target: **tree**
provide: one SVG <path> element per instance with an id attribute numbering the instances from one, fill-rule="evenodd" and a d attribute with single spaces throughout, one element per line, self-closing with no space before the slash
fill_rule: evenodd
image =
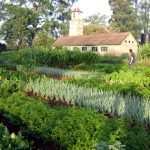
<path id="1" fill-rule="evenodd" d="M 143 26 L 142 31 L 143 29 L 144 33 L 146 33 L 150 32 L 149 27 L 150 27 L 149 22 L 150 24 L 150 13 L 149 15 L 150 11 L 150 4 L 146 1 L 143 2 L 142 0 L 139 4 L 139 11 L 138 11 L 140 15 L 140 20 L 143 25 L 142 28 Z"/>
<path id="2" fill-rule="evenodd" d="M 90 16 L 89 16 L 83 20 L 87 23 L 96 24 L 106 25 L 106 20 L 107 16 L 106 15 L 102 15 L 99 13 L 95 13 L 97 14 L 94 14 Z"/>
<path id="3" fill-rule="evenodd" d="M 112 29 L 112 30 L 120 32 L 132 32 L 135 37 L 138 38 L 141 32 L 142 25 L 139 21 L 138 14 L 137 16 L 135 8 L 133 8 L 133 3 L 129 1 L 123 0 L 114 0 L 114 1 L 112 0 L 111 3 L 111 8 L 113 12 L 113 14 L 110 20 L 110 26 Z"/>
<path id="4" fill-rule="evenodd" d="M 32 46 L 33 44 L 33 46 L 37 46 L 45 48 L 50 48 L 53 43 L 55 40 L 54 39 L 49 37 L 44 31 L 42 31 L 38 32 L 38 33 L 34 39 L 33 42 Z"/>
<path id="5" fill-rule="evenodd" d="M 103 33 L 107 33 L 108 31 L 109 30 L 105 27 L 101 25 L 97 24 L 90 24 L 84 27 L 84 34 L 87 35 L 93 35 Z"/>
<path id="6" fill-rule="evenodd" d="M 27 8 L 24 8 L 16 6 L 10 6 L 10 4 L 8 8 L 7 6 L 7 14 L 8 15 L 4 16 L 8 18 L 6 22 L 5 20 L 1 27 L 1 35 L 5 36 L 4 37 L 5 42 L 6 41 L 8 49 L 19 49 L 23 48 L 28 45 L 31 45 L 32 41 L 32 40 L 35 36 L 36 29 L 38 24 L 38 21 L 37 14 L 31 11 Z"/>
<path id="7" fill-rule="evenodd" d="M 140 54 L 141 52 L 141 57 L 145 59 L 149 59 L 150 57 L 150 44 L 147 44 L 141 47 L 141 51 Z"/>
<path id="8" fill-rule="evenodd" d="M 1 11 L 0 12 L 0 18 L 3 22 L 2 27 L 1 25 L 0 35 L 6 42 L 11 47 L 17 48 L 19 49 L 26 46 L 31 45 L 33 40 L 38 32 L 42 32 L 40 31 L 43 30 L 44 25 L 49 25 L 47 28 L 47 34 L 54 37 L 58 37 L 61 33 L 65 34 L 63 30 L 62 32 L 62 27 L 70 18 L 70 8 L 75 0 L 52 0 L 54 1 L 47 0 L 43 0 L 43 1 L 39 0 L 33 1 L 35 0 L 6 0 L 8 1 L 3 0 L 0 4 Z"/>
<path id="9" fill-rule="evenodd" d="M 86 23 L 88 24 L 84 26 L 84 34 L 86 35 L 90 35 L 103 33 L 107 33 L 108 31 L 107 27 L 106 26 L 106 18 L 108 18 L 104 15 L 102 15 L 100 13 L 94 14 L 90 16 L 89 16 L 83 20 L 85 20 L 85 24 Z"/>

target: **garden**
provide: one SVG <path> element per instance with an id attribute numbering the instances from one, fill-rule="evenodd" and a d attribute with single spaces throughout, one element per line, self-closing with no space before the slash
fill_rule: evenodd
<path id="1" fill-rule="evenodd" d="M 0 149 L 8 150 L 15 149 L 24 150 L 28 149 L 39 150 L 122 150 L 150 150 L 150 64 L 137 60 L 134 70 L 130 70 L 127 63 L 127 56 L 123 55 L 119 57 L 111 56 L 99 56 L 94 53 L 86 52 L 83 53 L 77 50 L 71 51 L 60 48 L 42 48 L 34 47 L 17 51 L 8 51 L 0 53 Z"/>

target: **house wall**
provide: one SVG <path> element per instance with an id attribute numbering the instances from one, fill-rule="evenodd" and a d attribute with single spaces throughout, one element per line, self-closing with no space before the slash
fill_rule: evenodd
<path id="1" fill-rule="evenodd" d="M 108 45 L 92 46 L 64 46 L 67 48 L 71 50 L 73 50 L 74 47 L 75 49 L 75 47 L 80 49 L 82 52 L 82 47 L 87 47 L 87 51 L 90 51 L 88 52 L 92 51 L 92 47 L 98 47 L 98 51 L 94 53 L 96 53 L 100 55 L 110 55 L 119 56 L 123 54 L 124 53 L 129 53 L 129 50 L 132 49 L 135 54 L 138 52 L 138 44 L 132 35 L 133 34 L 129 34 L 129 36 L 120 44 L 122 45 Z M 103 52 L 105 51 L 101 51 L 101 47 L 107 47 L 107 51 Z"/>
<path id="2" fill-rule="evenodd" d="M 138 53 L 138 44 L 136 40 L 135 39 L 132 34 L 128 34 L 130 35 L 122 42 L 121 47 L 122 45 L 122 50 L 123 52 L 127 52 L 128 53 L 130 49 L 132 49 L 134 53 L 138 54 L 136 53 Z"/>

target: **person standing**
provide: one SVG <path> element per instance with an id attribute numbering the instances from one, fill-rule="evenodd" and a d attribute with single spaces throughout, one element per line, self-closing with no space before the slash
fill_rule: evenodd
<path id="1" fill-rule="evenodd" d="M 130 51 L 129 49 L 130 55 L 129 66 L 132 71 L 134 68 L 135 59 L 135 55 L 133 51 L 132 50 L 131 48 Z"/>

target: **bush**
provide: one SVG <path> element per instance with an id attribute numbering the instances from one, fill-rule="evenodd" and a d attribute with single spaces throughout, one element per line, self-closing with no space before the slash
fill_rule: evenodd
<path id="1" fill-rule="evenodd" d="M 141 56 L 143 59 L 150 58 L 150 44 L 147 44 L 141 47 L 141 53 L 140 51 Z"/>
<path id="2" fill-rule="evenodd" d="M 63 68 L 74 65 L 77 65 L 81 63 L 90 64 L 94 63 L 98 63 L 99 57 L 95 53 L 85 52 L 84 53 L 77 50 L 72 51 L 65 49 L 61 48 L 49 49 L 36 48 L 33 48 L 29 49 L 25 49 L 18 52 L 9 52 L 1 55 L 0 60 L 6 58 L 4 59 L 10 62 L 27 66 L 32 66 L 34 65 L 39 66 L 43 66 L 43 65 L 51 67 L 58 67 Z"/>
<path id="3" fill-rule="evenodd" d="M 118 63 L 119 64 L 123 63 L 123 62 L 126 57 L 124 55 L 119 57 L 115 56 L 109 56 L 105 55 L 107 56 L 100 56 L 99 58 L 99 62 L 102 63 L 108 63 L 112 64 L 113 62 L 113 64 Z"/>

